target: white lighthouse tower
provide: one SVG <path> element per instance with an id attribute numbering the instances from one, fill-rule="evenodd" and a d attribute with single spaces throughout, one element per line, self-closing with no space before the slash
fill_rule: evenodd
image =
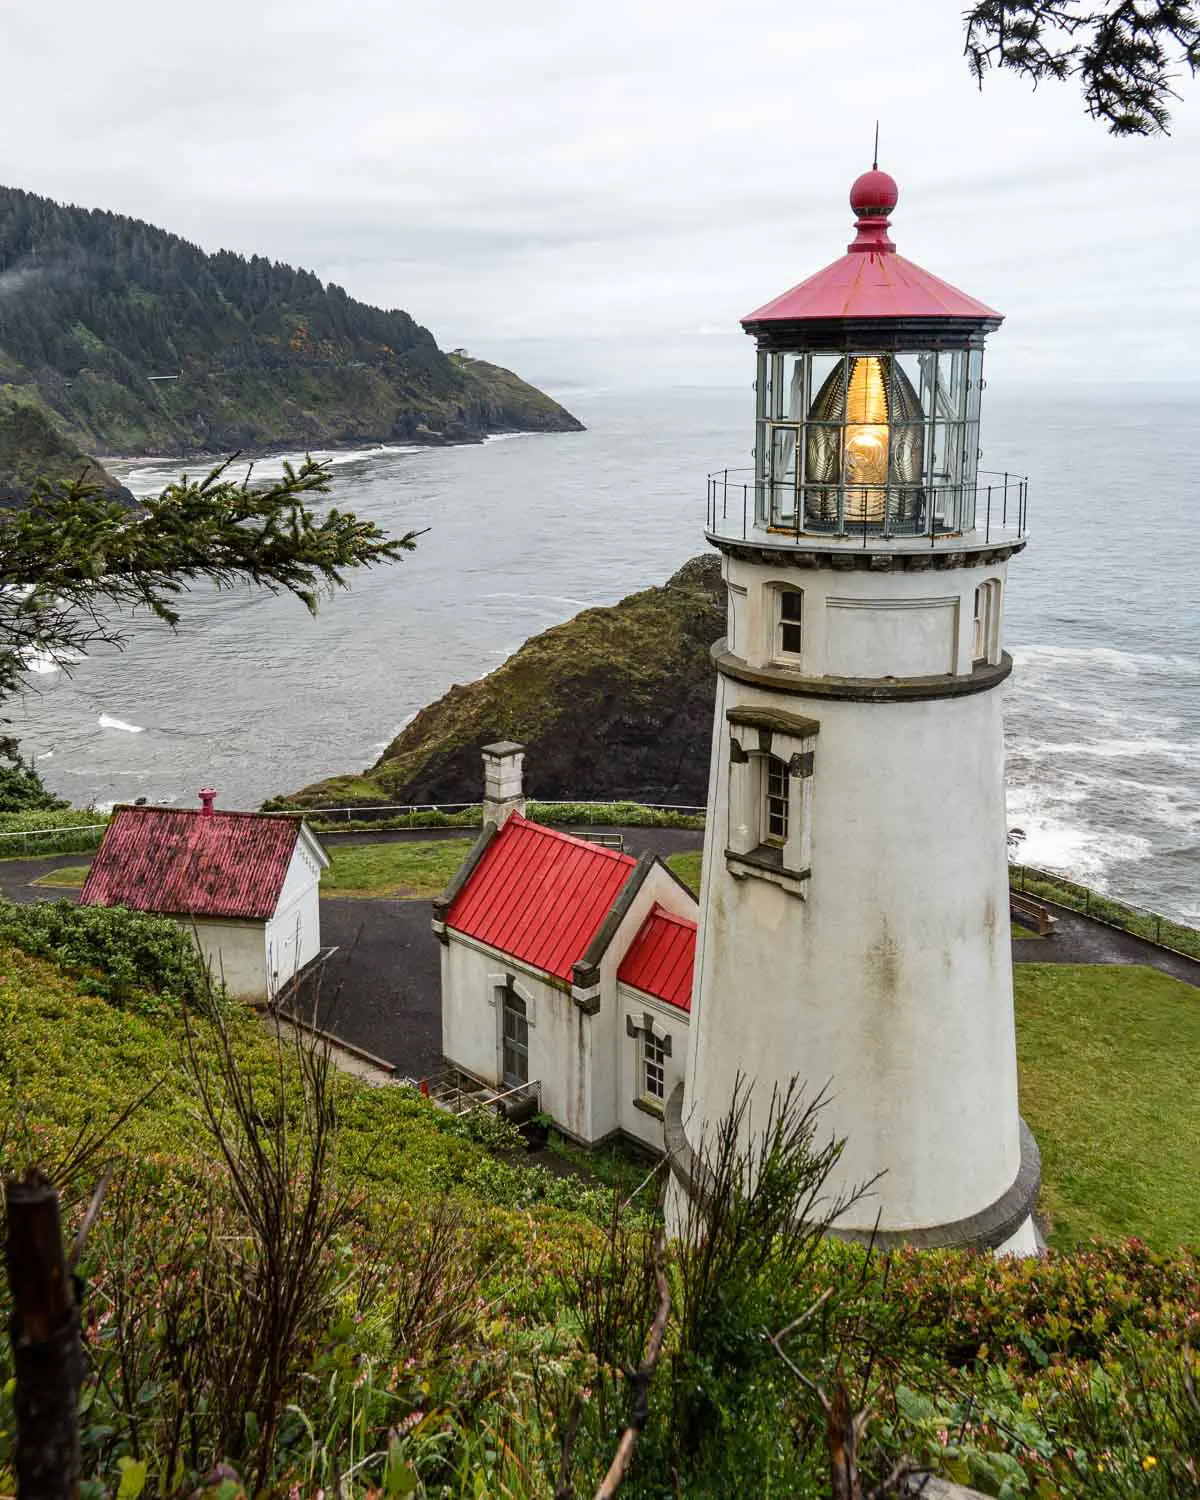
<path id="1" fill-rule="evenodd" d="M 834 1231 L 854 1239 L 879 1226 L 881 1242 L 1033 1251 L 1039 1153 L 1018 1112 L 1007 875 L 1001 689 L 1012 668 L 1001 635 L 1007 561 L 1025 545 L 1025 481 L 977 471 L 983 344 L 1002 316 L 896 254 L 887 229 L 899 192 L 888 174 L 872 169 L 850 191 L 858 231 L 845 256 L 742 320 L 757 345 L 755 468 L 710 477 L 707 536 L 723 555 L 729 631 L 714 649 L 718 674 L 688 1067 L 665 1113 L 676 1223 L 686 1194 L 702 1193 L 695 1152 L 730 1105 L 739 1077 L 752 1086 L 754 1115 L 763 1116 L 773 1087 L 795 1078 L 830 1093 L 821 1126 L 846 1141 L 834 1189 L 878 1178 L 873 1191 L 842 1217 Z"/>

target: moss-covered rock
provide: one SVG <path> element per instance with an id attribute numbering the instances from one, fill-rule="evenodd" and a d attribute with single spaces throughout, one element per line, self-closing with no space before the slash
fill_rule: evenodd
<path id="1" fill-rule="evenodd" d="M 714 690 L 711 644 L 724 632 L 725 610 L 718 558 L 702 557 L 689 561 L 664 585 L 629 596 L 615 606 L 591 609 L 529 640 L 495 672 L 466 686 L 457 686 L 419 713 L 362 777 L 341 776 L 312 785 L 287 800 L 328 806 L 391 801 L 407 803 L 475 801 L 481 792 L 481 746 L 500 739 L 525 743 L 527 791 L 542 799 L 622 799 L 703 804 L 706 797 Z"/>

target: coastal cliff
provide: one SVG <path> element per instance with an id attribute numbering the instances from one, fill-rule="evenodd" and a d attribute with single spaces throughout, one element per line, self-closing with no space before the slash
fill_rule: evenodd
<path id="1" fill-rule="evenodd" d="M 43 406 L 64 436 L 88 453 L 167 456 L 380 442 L 467 443 L 501 431 L 571 431 L 582 426 L 568 411 L 512 373 L 458 351 L 449 354 L 405 311 L 368 306 L 310 272 L 264 258 L 220 251 L 212 255 L 162 229 L 122 215 L 64 205 L 21 190 L 0 187 L 0 378 Z"/>
<path id="2" fill-rule="evenodd" d="M 43 405 L 18 388 L 0 385 L 0 508 L 20 507 L 28 502 L 34 483 L 41 479 L 55 485 L 65 485 L 81 477 L 132 503 L 132 497 L 102 466 L 63 434 L 55 420 Z"/>
<path id="3" fill-rule="evenodd" d="M 366 772 L 321 781 L 281 800 L 298 806 L 476 801 L 481 793 L 481 746 L 505 738 L 526 745 L 526 790 L 540 798 L 628 799 L 700 805 L 706 801 L 715 677 L 709 649 L 725 629 L 725 604 L 718 557 L 705 555 L 687 562 L 665 585 L 631 595 L 612 607 L 593 608 L 530 639 L 496 671 L 468 685 L 458 685 L 420 712 Z"/>

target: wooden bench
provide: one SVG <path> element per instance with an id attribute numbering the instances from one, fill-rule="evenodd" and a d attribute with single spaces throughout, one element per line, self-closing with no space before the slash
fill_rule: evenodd
<path id="1" fill-rule="evenodd" d="M 1058 924 L 1058 918 L 1051 913 L 1046 906 L 1025 895 L 1010 891 L 1010 914 L 1011 918 L 1031 928 L 1041 936 L 1052 936 Z"/>
<path id="2" fill-rule="evenodd" d="M 571 830 L 573 836 L 624 853 L 624 837 L 622 833 L 579 831 Z"/>

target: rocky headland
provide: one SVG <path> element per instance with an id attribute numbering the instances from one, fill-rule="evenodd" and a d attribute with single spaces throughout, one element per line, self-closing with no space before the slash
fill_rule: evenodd
<path id="1" fill-rule="evenodd" d="M 635 800 L 700 805 L 706 800 L 714 693 L 714 669 L 709 648 L 725 630 L 725 602 L 718 557 L 706 556 L 690 560 L 663 585 L 636 593 L 609 607 L 593 608 L 530 639 L 496 671 L 468 685 L 457 685 L 419 713 L 367 771 L 326 779 L 278 801 L 302 806 L 386 803 L 471 802 L 481 795 L 481 746 L 505 738 L 526 745 L 526 782 L 529 793 L 543 799 Z"/>

